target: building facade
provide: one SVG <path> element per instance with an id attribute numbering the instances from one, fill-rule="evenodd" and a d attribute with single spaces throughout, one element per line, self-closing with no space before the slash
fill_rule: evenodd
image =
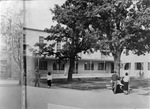
<path id="1" fill-rule="evenodd" d="M 60 74 L 67 75 L 67 74 L 69 67 L 69 62 L 66 62 L 58 63 L 58 60 L 53 57 L 55 56 L 51 56 L 44 58 L 36 56 L 33 56 L 32 52 L 32 49 L 39 49 L 34 46 L 37 43 L 43 43 L 45 42 L 44 38 L 48 36 L 49 34 L 41 30 L 33 29 L 29 28 L 25 28 L 24 31 L 24 42 L 27 46 L 25 50 L 26 56 L 26 70 L 27 74 L 29 77 L 33 77 L 34 76 L 34 72 L 38 65 L 37 63 L 39 62 L 39 69 L 41 73 L 41 75 L 45 75 L 50 71 L 53 75 L 56 74 Z M 105 56 L 103 55 L 98 51 L 90 54 L 79 53 L 78 55 L 82 58 L 81 59 L 75 62 L 75 65 L 74 74 L 105 74 L 111 74 L 114 70 L 114 61 L 112 56 Z M 130 76 L 140 76 L 149 77 L 150 75 L 150 54 L 139 56 L 133 54 L 130 51 L 128 56 L 124 51 L 121 56 L 121 67 L 120 71 L 121 71 L 120 75 L 123 76 L 124 76 L 125 73 L 128 72 Z M 62 48 L 61 42 L 55 45 L 55 50 L 58 50 Z M 52 42 L 48 42 L 46 43 L 50 43 Z"/>
<path id="2" fill-rule="evenodd" d="M 29 77 L 32 77 L 34 73 L 33 73 L 36 68 L 38 65 L 38 60 L 39 62 L 39 69 L 41 73 L 41 75 L 46 75 L 49 70 L 52 74 L 62 74 L 67 75 L 67 74 L 69 67 L 69 62 L 63 62 L 59 63 L 57 59 L 52 56 L 51 56 L 44 58 L 36 56 L 33 56 L 32 51 L 32 49 L 39 49 L 34 46 L 37 43 L 43 43 L 45 42 L 44 38 L 48 36 L 49 34 L 41 30 L 34 29 L 28 28 L 24 28 L 24 43 L 26 46 L 24 50 L 25 50 L 26 60 L 26 71 Z M 105 74 L 112 73 L 114 69 L 113 64 L 113 57 L 109 56 L 105 56 L 103 55 L 98 51 L 90 54 L 79 53 L 78 55 L 82 58 L 81 59 L 75 62 L 75 67 L 74 74 Z M 58 50 L 62 48 L 61 42 L 55 45 L 55 50 Z M 52 42 L 48 42 L 46 43 L 50 43 Z"/>
<path id="3" fill-rule="evenodd" d="M 131 75 L 129 76 L 135 76 L 140 77 L 138 76 L 145 77 L 150 77 L 150 53 L 145 53 L 147 54 L 138 56 L 134 54 L 133 54 L 130 50 L 128 54 L 124 53 L 122 54 L 121 58 L 123 66 L 123 68 L 121 69 L 122 75 L 124 75 L 126 71 L 127 72 Z"/>

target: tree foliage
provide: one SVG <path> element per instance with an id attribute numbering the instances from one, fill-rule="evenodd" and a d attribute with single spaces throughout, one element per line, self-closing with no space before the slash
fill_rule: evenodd
<path id="1" fill-rule="evenodd" d="M 81 53 L 82 51 L 86 52 L 90 49 L 91 49 L 94 44 L 96 41 L 96 37 L 93 32 L 89 25 L 84 26 L 82 23 L 87 19 L 85 13 L 87 10 L 87 6 L 85 1 L 77 0 L 67 0 L 62 6 L 56 5 L 55 8 L 51 10 L 54 15 L 53 18 L 58 24 L 54 26 L 53 25 L 50 29 L 46 29 L 44 30 L 51 34 L 45 39 L 48 40 L 53 40 L 57 41 L 54 43 L 59 43 L 60 41 L 63 45 L 62 49 L 58 51 L 55 54 L 57 58 L 58 56 L 60 60 L 61 59 L 69 60 L 70 64 L 70 66 L 68 74 L 68 81 L 71 81 L 72 79 L 72 75 L 74 68 L 74 62 L 78 57 L 79 59 L 78 53 Z"/>
<path id="2" fill-rule="evenodd" d="M 142 0 L 134 2 L 131 0 L 67 0 L 62 6 L 56 5 L 54 9 L 51 10 L 54 15 L 53 20 L 57 22 L 57 25 L 45 30 L 51 35 L 46 38 L 46 40 L 54 40 L 57 42 L 64 42 L 63 49 L 57 53 L 58 57 L 67 58 L 70 60 L 70 64 L 69 75 L 72 74 L 74 66 L 74 61 L 77 54 L 83 51 L 86 51 L 90 49 L 95 48 L 95 50 L 101 50 L 102 54 L 108 55 L 111 53 L 114 58 L 114 62 L 115 70 L 120 74 L 120 58 L 122 53 L 124 49 L 130 50 L 134 53 L 138 55 L 144 54 L 150 50 L 150 38 L 149 34 L 150 24 L 150 15 L 149 0 Z M 70 76 L 67 77 L 70 78 Z"/>
<path id="3" fill-rule="evenodd" d="M 89 7 L 89 11 L 87 13 L 88 19 L 89 17 L 89 23 L 90 21 L 92 26 L 99 36 L 99 40 L 97 44 L 96 49 L 101 49 L 102 53 L 106 53 L 102 51 L 105 51 L 110 52 L 113 56 L 114 57 L 115 69 L 119 74 L 120 72 L 120 60 L 121 54 L 124 49 L 127 49 L 132 51 L 136 54 L 140 55 L 145 53 L 149 50 L 150 44 L 149 36 L 150 22 L 150 10 L 149 6 L 145 5 L 144 1 L 146 1 L 147 0 L 136 2 L 138 3 L 133 3 L 132 0 L 106 0 L 102 0 L 98 2 L 98 3 L 94 1 L 91 2 L 91 7 Z"/>
<path id="4" fill-rule="evenodd" d="M 14 60 L 17 64 L 19 68 L 19 72 L 18 70 L 19 73 L 21 69 L 20 67 L 21 67 L 20 63 L 21 65 L 21 57 L 20 52 L 21 52 L 20 48 L 21 50 L 21 44 L 20 46 L 21 39 L 23 32 L 23 7 L 22 2 L 10 1 L 3 1 L 2 0 L 1 5 L 3 9 L 2 11 L 1 9 L 1 29 L 0 27 L 1 31 L 1 35 L 2 33 L 1 38 L 2 38 L 4 42 L 7 46 L 8 49 L 7 50 L 8 54 L 10 54 L 10 58 L 12 56 Z"/>

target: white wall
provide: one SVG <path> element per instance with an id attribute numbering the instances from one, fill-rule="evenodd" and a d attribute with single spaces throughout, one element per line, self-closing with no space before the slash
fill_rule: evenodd
<path id="1" fill-rule="evenodd" d="M 146 53 L 147 54 L 138 56 L 134 54 L 130 51 L 128 56 L 127 56 L 124 54 L 122 54 L 121 59 L 122 63 L 131 63 L 131 69 L 130 70 L 126 70 L 122 69 L 122 74 L 123 76 L 125 72 L 129 72 L 130 76 L 139 76 L 139 72 L 141 72 L 139 70 L 135 70 L 135 63 L 139 62 L 143 62 L 144 64 L 144 69 L 142 71 L 144 72 L 144 76 L 146 77 L 150 77 L 150 70 L 148 70 L 148 62 L 150 62 L 150 54 Z"/>

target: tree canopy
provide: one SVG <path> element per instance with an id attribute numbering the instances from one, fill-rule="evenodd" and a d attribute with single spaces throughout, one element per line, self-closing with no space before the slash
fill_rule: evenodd
<path id="1" fill-rule="evenodd" d="M 23 32 L 23 5 L 22 1 L 18 2 L 19 1 L 1 1 L 0 4 L 2 9 L 0 14 L 1 18 L 0 25 L 1 25 L 0 27 L 1 31 L 1 35 L 0 37 L 7 46 L 7 53 L 9 54 L 9 58 L 13 57 L 14 60 L 17 64 L 19 68 L 18 74 L 20 74 L 21 67 L 20 63 L 21 65 L 21 56 L 20 51 L 21 47 L 20 43 L 21 45 L 21 39 Z"/>
<path id="2" fill-rule="evenodd" d="M 67 0 L 62 6 L 56 5 L 55 8 L 51 10 L 54 15 L 53 20 L 57 21 L 58 24 L 54 26 L 53 25 L 50 29 L 46 29 L 44 30 L 51 34 L 45 39 L 47 40 L 55 40 L 57 44 L 58 43 L 60 42 L 63 43 L 63 48 L 55 53 L 56 57 L 59 57 L 59 59 L 65 59 L 69 60 L 70 64 L 70 66 L 68 76 L 68 81 L 72 80 L 72 75 L 74 68 L 74 63 L 77 58 L 79 58 L 78 53 L 81 53 L 82 51 L 86 52 L 92 48 L 92 47 L 96 42 L 96 37 L 91 29 L 89 25 L 88 26 L 82 25 L 82 21 L 83 22 L 87 19 L 85 13 L 87 10 L 87 6 L 83 6 L 87 4 L 86 3 L 85 1 L 79 1 L 81 0 L 73 1 Z"/>
<path id="3" fill-rule="evenodd" d="M 87 15 L 89 20 L 90 21 L 86 23 L 91 23 L 92 27 L 97 32 L 99 39 L 96 46 L 96 49 L 101 49 L 102 53 L 107 53 L 102 51 L 106 51 L 112 54 L 114 58 L 115 68 L 115 69 L 119 74 L 120 72 L 120 59 L 122 51 L 125 49 L 133 51 L 133 53 L 140 55 L 145 53 L 149 51 L 150 43 L 149 33 L 150 25 L 150 9 L 149 7 L 144 5 L 144 1 L 134 2 L 131 0 L 121 0 L 123 1 L 117 0 L 119 1 L 113 0 L 102 0 L 97 3 L 93 1 L 91 6 L 87 13 Z"/>
<path id="4" fill-rule="evenodd" d="M 54 9 L 51 9 L 51 11 L 54 15 L 53 19 L 58 23 L 56 26 L 53 26 L 49 29 L 44 30 L 51 34 L 45 40 L 54 40 L 57 42 L 64 42 L 63 49 L 57 52 L 58 56 L 64 58 L 68 58 L 70 61 L 70 65 L 69 74 L 68 78 L 72 78 L 72 74 L 74 66 L 74 62 L 77 54 L 83 51 L 87 51 L 93 48 L 96 50 L 101 50 L 102 53 L 106 55 L 112 54 L 114 58 L 114 62 L 115 70 L 119 75 L 120 71 L 120 58 L 123 51 L 125 49 L 133 51 L 133 53 L 140 55 L 145 53 L 149 51 L 150 45 L 150 38 L 149 34 L 150 24 L 150 14 L 149 1 L 147 0 L 134 1 L 130 0 L 67 0 L 62 6 L 56 5 Z"/>

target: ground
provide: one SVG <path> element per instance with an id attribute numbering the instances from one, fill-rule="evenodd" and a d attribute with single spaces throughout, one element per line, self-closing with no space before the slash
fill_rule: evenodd
<path id="1" fill-rule="evenodd" d="M 37 109 L 47 109 L 49 106 L 49 109 L 149 109 L 150 107 L 149 103 L 150 101 L 150 79 L 146 78 L 131 78 L 131 86 L 132 90 L 130 94 L 126 95 L 122 93 L 117 94 L 113 94 L 113 93 L 109 86 L 111 85 L 110 80 L 110 78 L 93 78 L 91 79 L 74 79 L 74 81 L 68 83 L 66 80 L 60 80 L 58 81 L 54 80 L 51 88 L 49 89 L 46 84 L 46 81 L 44 80 L 41 81 L 41 86 L 40 88 L 36 88 L 31 86 L 28 87 L 28 108 L 31 109 L 34 107 Z M 43 102 L 41 103 L 39 105 L 39 102 Z M 38 93 L 34 92 L 38 91 Z"/>
<path id="2" fill-rule="evenodd" d="M 111 79 L 108 77 L 101 77 L 97 78 L 91 78 L 85 79 L 87 78 L 79 79 L 75 79 L 71 82 L 68 82 L 64 79 L 58 80 L 54 80 L 52 85 L 56 87 L 65 88 L 80 90 L 88 90 L 105 89 L 109 88 L 110 85 L 111 87 L 111 81 L 110 83 Z M 133 89 L 144 89 L 148 91 L 149 90 L 150 92 L 150 79 L 148 78 L 133 78 L 132 76 L 130 83 L 130 87 Z M 41 87 L 46 88 L 47 88 L 46 81 L 47 80 L 41 80 Z M 34 86 L 34 84 L 33 82 L 31 86 Z"/>
<path id="3" fill-rule="evenodd" d="M 15 84 L 16 85 L 12 84 L 0 84 L 0 109 L 21 109 L 21 88 L 20 86 Z"/>
<path id="4" fill-rule="evenodd" d="M 75 79 L 73 82 L 69 83 L 63 80 L 59 81 L 54 80 L 51 88 L 48 88 L 44 80 L 41 81 L 41 87 L 34 87 L 33 84 L 30 86 L 26 86 L 27 91 L 26 92 L 27 109 L 150 109 L 150 79 L 142 78 L 131 78 L 131 83 L 132 91 L 127 95 L 126 95 L 122 93 L 117 94 L 113 94 L 112 90 L 110 89 L 109 88 L 110 82 L 110 78 L 93 78 L 91 79 Z M 3 84 L 7 82 L 6 81 L 2 83 L 0 80 L 0 84 L 0 94 L 0 109 L 20 109 L 21 105 L 21 87 L 17 84 L 16 83 L 12 84 Z"/>

